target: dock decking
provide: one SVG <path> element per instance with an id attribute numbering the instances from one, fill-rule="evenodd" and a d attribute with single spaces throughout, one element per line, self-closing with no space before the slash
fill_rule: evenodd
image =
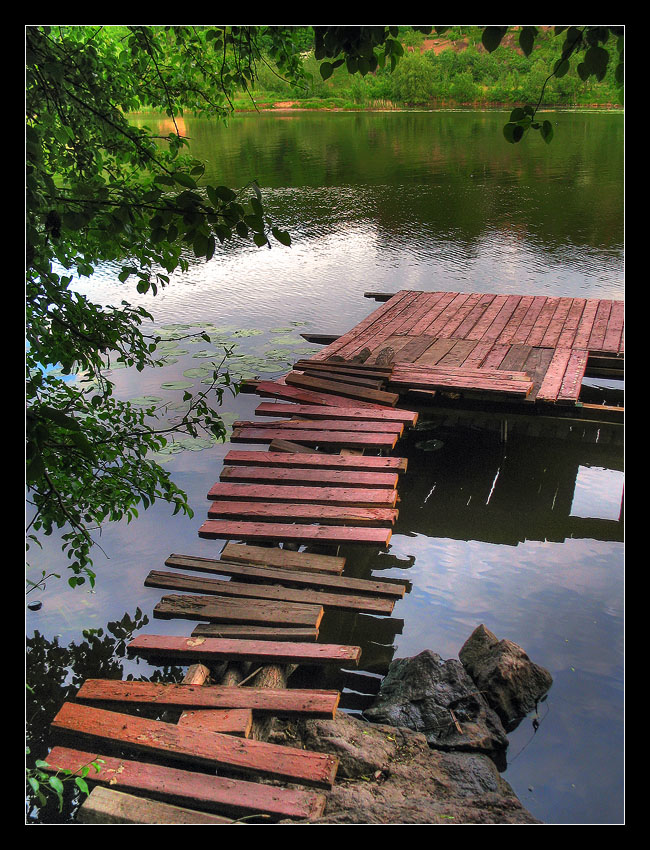
<path id="1" fill-rule="evenodd" d="M 449 292 L 427 292 L 400 290 L 357 325 L 314 356 L 312 368 L 334 356 L 349 360 L 365 349 L 370 349 L 369 364 L 386 346 L 394 350 L 393 370 L 386 389 L 402 391 L 407 389 L 453 391 L 475 396 L 559 405 L 577 405 L 589 358 L 605 359 L 610 367 L 622 369 L 624 354 L 624 302 L 616 300 Z"/>

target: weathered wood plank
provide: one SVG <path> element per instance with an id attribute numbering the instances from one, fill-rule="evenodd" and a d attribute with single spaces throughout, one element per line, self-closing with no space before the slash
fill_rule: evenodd
<path id="1" fill-rule="evenodd" d="M 390 407 L 394 407 L 399 400 L 399 396 L 393 393 L 361 387 L 325 379 L 308 377 L 298 372 L 289 372 L 285 378 L 287 385 L 314 392 L 328 393 L 352 399 L 356 401 L 363 401 Z"/>
<path id="2" fill-rule="evenodd" d="M 213 610 L 221 611 L 224 600 L 236 602 L 247 601 L 273 603 L 279 611 L 297 605 L 304 607 L 322 607 L 326 609 L 337 609 L 386 616 L 393 612 L 394 598 L 375 596 L 363 596 L 357 593 L 333 592 L 310 588 L 294 588 L 283 585 L 255 584 L 152 571 L 147 577 L 145 586 L 205 595 L 187 596 L 176 594 L 164 597 L 154 608 L 154 616 L 159 617 L 159 609 L 164 608 L 166 617 L 171 616 L 210 622 L 214 621 Z M 249 622 L 254 622 L 255 613 Z M 278 619 L 284 615 L 278 614 Z"/>
<path id="3" fill-rule="evenodd" d="M 140 752 L 154 754 L 208 768 L 224 768 L 234 772 L 267 777 L 323 788 L 332 788 L 339 760 L 333 756 L 213 732 L 209 733 L 172 724 L 93 707 L 88 705 L 66 702 L 52 721 L 51 728 L 56 734 L 73 738 L 75 742 L 99 743 L 109 746 L 122 746 Z"/>
<path id="4" fill-rule="evenodd" d="M 215 501 L 208 510 L 208 519 L 231 519 L 278 522 L 301 523 L 324 523 L 328 525 L 367 526 L 393 526 L 399 513 L 396 509 L 382 508 L 343 507 L 328 505 L 316 505 L 301 503 L 272 503 L 236 501 Z"/>
<path id="5" fill-rule="evenodd" d="M 184 712 L 178 720 L 178 727 L 195 729 L 207 732 L 216 732 L 248 738 L 250 734 L 253 722 L 252 709 L 216 709 Z"/>
<path id="6" fill-rule="evenodd" d="M 237 638 L 253 640 L 290 641 L 306 642 L 317 641 L 319 632 L 318 628 L 260 626 L 211 623 L 200 623 L 192 630 L 191 635 L 195 637 Z"/>
<path id="7" fill-rule="evenodd" d="M 87 779 L 105 786 L 146 795 L 165 801 L 238 817 L 260 814 L 267 814 L 277 819 L 290 818 L 313 819 L 323 814 L 326 798 L 324 794 L 283 788 L 250 781 L 229 778 L 109 756 L 100 751 L 94 752 L 55 746 L 47 756 L 48 772 L 67 770 L 81 776 L 83 767 L 100 758 L 99 773 L 92 768 Z"/>
<path id="8" fill-rule="evenodd" d="M 341 506 L 352 505 L 367 507 L 395 507 L 397 492 L 393 489 L 302 486 L 290 486 L 218 482 L 211 488 L 208 498 L 231 501 L 235 499 L 246 501 L 259 500 L 272 502 L 310 502 L 316 504 L 328 504 Z"/>
<path id="9" fill-rule="evenodd" d="M 211 824 L 215 825 L 234 824 L 234 819 L 199 811 L 137 796 L 97 785 L 79 808 L 75 816 L 75 822 L 87 824 L 154 824 L 158 825 L 177 824 Z"/>
<path id="10" fill-rule="evenodd" d="M 572 349 L 557 397 L 558 404 L 569 403 L 575 404 L 578 400 L 580 394 L 582 382 L 587 367 L 588 353 L 586 350 L 580 350 Z"/>
<path id="11" fill-rule="evenodd" d="M 295 431 L 352 431 L 356 433 L 395 434 L 399 437 L 403 434 L 404 428 L 403 423 L 395 421 L 367 421 L 341 420 L 333 418 L 314 420 L 304 420 L 297 418 L 288 421 L 284 420 L 272 421 L 265 420 L 259 421 L 237 420 L 233 422 L 233 429 L 246 428 L 268 428 L 278 431 L 290 430 Z"/>
<path id="12" fill-rule="evenodd" d="M 407 459 L 403 458 L 388 457 L 339 455 L 319 453 L 287 453 L 279 454 L 268 452 L 245 450 L 230 450 L 224 458 L 224 464 L 232 466 L 236 465 L 255 466 L 267 465 L 276 468 L 314 468 L 347 471 L 353 470 L 364 471 L 404 473 L 407 468 Z"/>
<path id="13" fill-rule="evenodd" d="M 314 420 L 331 419 L 359 422 L 373 422 L 381 424 L 389 422 L 399 422 L 408 427 L 416 424 L 418 419 L 418 413 L 394 408 L 373 408 L 335 407 L 315 405 L 284 404 L 269 402 L 263 402 L 254 410 L 258 416 L 295 417 Z"/>
<path id="14" fill-rule="evenodd" d="M 265 566 L 254 566 L 247 564 L 235 564 L 224 561 L 216 561 L 211 571 L 213 574 L 226 575 L 245 581 L 277 583 L 287 586 L 306 587 L 367 595 L 385 596 L 396 599 L 402 598 L 405 593 L 405 587 L 403 583 L 384 581 L 380 579 L 365 579 L 343 576 L 334 576 L 269 568 Z"/>
<path id="15" fill-rule="evenodd" d="M 556 349 L 554 353 L 536 398 L 536 400 L 543 401 L 555 401 L 558 393 L 561 387 L 564 376 L 571 354 L 571 349 Z"/>
<path id="16" fill-rule="evenodd" d="M 276 598 L 267 599 L 253 598 L 254 594 L 248 594 L 248 598 L 231 598 L 234 594 L 223 594 L 221 598 L 203 598 L 201 604 L 193 596 L 174 595 L 163 597 L 153 610 L 154 617 L 158 619 L 188 619 L 224 623 L 252 625 L 303 626 L 319 628 L 323 613 L 323 609 L 319 604 L 287 601 Z M 160 583 L 150 583 L 146 586 L 162 587 Z M 178 589 L 165 584 L 167 589 Z"/>
<path id="17" fill-rule="evenodd" d="M 376 546 L 383 548 L 388 546 L 392 531 L 387 528 L 353 527 L 263 522 L 253 522 L 222 520 L 207 520 L 199 528 L 199 537 L 210 539 L 228 539 L 275 542 L 296 542 L 301 544 L 316 543 L 328 545 L 361 544 Z"/>
<path id="18" fill-rule="evenodd" d="M 221 556 L 222 560 L 239 563 L 258 564 L 292 570 L 312 570 L 329 574 L 341 574 L 345 565 L 345 558 L 341 556 L 326 555 L 304 552 L 296 552 L 284 549 L 260 547 L 230 542 L 222 549 Z M 169 558 L 165 563 L 171 566 L 178 565 L 178 562 L 172 563 Z M 212 559 L 200 559 L 207 562 Z M 194 558 L 195 564 L 198 559 Z"/>
<path id="19" fill-rule="evenodd" d="M 294 717 L 307 716 L 331 719 L 335 717 L 340 695 L 338 690 L 308 689 L 285 689 L 211 685 L 197 686 L 178 684 L 164 684 L 142 681 L 124 681 L 105 679 L 88 679 L 83 684 L 76 697 L 77 701 L 105 704 L 149 706 L 153 705 L 165 709 L 201 710 L 232 709 L 256 711 Z"/>
<path id="20" fill-rule="evenodd" d="M 277 398 L 294 402 L 315 405 L 325 405 L 342 407 L 351 402 L 349 398 L 338 394 L 310 391 L 278 382 L 268 381 L 261 381 L 256 383 L 255 392 L 262 397 Z M 385 407 L 375 403 L 355 399 L 354 407 Z"/>
<path id="21" fill-rule="evenodd" d="M 284 439 L 295 442 L 300 442 L 314 446 L 331 447 L 351 447 L 362 446 L 375 449 L 386 450 L 393 450 L 399 437 L 395 434 L 387 433 L 361 433 L 354 431 L 328 431 L 291 429 L 288 425 L 286 427 L 270 428 L 260 427 L 238 428 L 233 429 L 230 438 L 231 443 L 251 443 L 260 444 L 269 443 L 276 439 Z"/>
<path id="22" fill-rule="evenodd" d="M 266 466 L 225 466 L 220 474 L 220 481 L 252 483 L 276 482 L 285 486 L 292 485 L 317 485 L 390 489 L 396 487 L 399 477 L 396 472 L 370 472 L 297 467 Z"/>
<path id="23" fill-rule="evenodd" d="M 380 366 L 370 363 L 360 363 L 349 361 L 326 361 L 311 359 L 300 359 L 294 363 L 293 369 L 300 371 L 307 369 L 312 369 L 325 372 L 336 372 L 342 374 L 348 374 L 360 377 L 373 377 L 380 378 L 389 377 L 391 370 L 391 366 Z"/>
<path id="24" fill-rule="evenodd" d="M 202 638 L 190 638 L 162 635 L 139 635 L 127 645 L 128 653 L 148 658 L 170 658 L 182 663 L 204 662 L 208 664 L 218 660 L 261 661 L 276 664 L 302 664 L 313 665 L 358 666 L 361 653 L 360 647 L 332 644 L 287 643 L 271 641 L 258 641 L 238 639 Z"/>
<path id="25" fill-rule="evenodd" d="M 384 376 L 377 378 L 363 377 L 346 373 L 341 373 L 335 370 L 330 370 L 315 368 L 304 367 L 298 371 L 306 377 L 310 377 L 325 380 L 329 382 L 340 383 L 349 386 L 356 386 L 362 388 L 377 390 L 382 390 L 386 379 Z"/>

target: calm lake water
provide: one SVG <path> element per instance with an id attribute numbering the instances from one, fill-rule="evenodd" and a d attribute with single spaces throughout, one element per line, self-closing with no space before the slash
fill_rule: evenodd
<path id="1" fill-rule="evenodd" d="M 184 118 L 194 156 L 206 162 L 206 178 L 237 188 L 256 178 L 275 223 L 292 234 L 293 246 L 258 249 L 239 242 L 207 263 L 195 261 L 156 297 L 140 296 L 108 266 L 75 287 L 98 302 L 116 304 L 125 299 L 148 308 L 169 339 L 162 347 L 165 367 L 143 374 L 118 369 L 111 372 L 121 398 L 180 402 L 180 382 L 198 386 L 221 344 L 237 344 L 232 369 L 241 376 L 284 374 L 292 360 L 320 349 L 305 343 L 300 332 L 344 333 L 377 306 L 363 292 L 419 289 L 623 299 L 623 115 L 550 112 L 556 137 L 549 147 L 536 134 L 517 146 L 506 144 L 501 131 L 508 114 L 497 112 L 338 114 L 285 113 L 235 116 L 227 129 L 206 120 Z M 400 515 L 387 553 L 346 552 L 351 574 L 408 578 L 412 590 L 395 606 L 393 627 L 369 617 L 325 616 L 321 639 L 361 644 L 375 676 L 391 659 L 431 649 L 445 658 L 454 657 L 478 623 L 523 646 L 533 660 L 551 671 L 555 683 L 539 709 L 537 733 L 528 717 L 511 735 L 504 775 L 529 811 L 546 823 L 621 823 L 623 819 L 623 546 L 620 516 L 623 481 L 623 451 L 605 438 L 594 445 L 558 440 L 551 429 L 535 437 L 448 425 L 433 417 L 399 446 L 410 459 L 409 472 L 400 489 Z M 98 578 L 94 592 L 52 580 L 39 596 L 43 608 L 27 612 L 27 634 L 80 642 L 82 628 L 99 628 L 139 607 L 148 616 L 164 592 L 143 587 L 144 578 L 172 552 L 217 557 L 222 543 L 198 539 L 197 530 L 207 513 L 206 491 L 218 478 L 228 446 L 187 442 L 161 459 L 190 497 L 195 518 L 173 517 L 163 504 L 141 512 L 139 520 L 104 528 L 94 560 Z M 226 421 L 253 417 L 258 397 L 243 395 L 225 400 Z M 66 569 L 56 540 L 33 557 L 34 572 Z M 189 635 L 192 622 L 151 620 L 146 631 Z M 174 129 L 158 116 L 137 116 L 159 133 Z M 124 661 L 124 673 L 151 675 L 147 664 Z M 172 339 L 204 328 L 213 342 Z"/>

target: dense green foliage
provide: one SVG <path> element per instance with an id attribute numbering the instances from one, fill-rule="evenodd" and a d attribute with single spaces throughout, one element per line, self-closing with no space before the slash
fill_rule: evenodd
<path id="1" fill-rule="evenodd" d="M 318 63 L 312 54 L 304 66 L 312 74 L 306 88 L 291 86 L 262 72 L 256 86 L 255 98 L 263 102 L 271 95 L 281 98 L 309 98 L 317 108 L 319 99 L 328 98 L 332 105 L 347 107 L 400 105 L 455 106 L 472 104 L 517 105 L 540 102 L 540 106 L 622 105 L 622 67 L 617 55 L 623 46 L 621 28 L 584 28 L 558 29 L 542 28 L 533 36 L 531 27 L 507 34 L 502 40 L 483 43 L 484 27 L 439 28 L 440 33 L 417 32 L 411 28 L 400 28 L 399 38 L 405 50 L 393 72 L 386 64 L 372 73 L 350 76 L 347 63 L 323 80 L 318 72 Z M 567 66 L 555 68 L 564 48 L 571 49 Z M 610 51 L 610 61 L 605 62 L 605 54 Z"/>
<path id="2" fill-rule="evenodd" d="M 90 276 L 102 262 L 120 263 L 119 280 L 134 281 L 137 292 L 159 292 L 174 271 L 187 269 L 186 251 L 208 262 L 234 238 L 251 240 L 256 246 L 290 245 L 290 234 L 270 221 L 256 182 L 233 188 L 204 181 L 204 164 L 193 158 L 175 120 L 184 112 L 225 120 L 243 99 L 254 109 L 256 92 L 266 85 L 319 98 L 333 91 L 342 74 L 356 100 L 397 97 L 406 101 L 435 97 L 435 91 L 462 102 L 473 99 L 491 73 L 497 86 L 504 68 L 532 62 L 537 74 L 528 91 L 508 87 L 530 102 L 514 111 L 505 132 L 508 142 L 517 142 L 532 128 L 550 142 L 547 122 L 535 122 L 535 113 L 550 91 L 550 78 L 561 84 L 573 62 L 581 82 L 606 82 L 613 66 L 610 41 L 622 59 L 622 34 L 608 27 L 560 28 L 548 67 L 538 66 L 537 50 L 552 37 L 527 26 L 516 35 L 521 54 L 504 45 L 504 28 L 476 28 L 467 50 L 418 55 L 407 51 L 433 32 L 433 28 L 351 27 L 28 26 L 26 30 L 26 190 L 27 482 L 30 503 L 29 544 L 60 529 L 73 585 L 94 580 L 91 554 L 95 532 L 106 522 L 131 518 L 158 499 L 169 502 L 173 511 L 192 515 L 186 496 L 151 457 L 175 434 L 225 436 L 218 408 L 227 389 L 237 392 L 224 362 L 215 366 L 212 385 L 195 396 L 185 394 L 186 408 L 173 424 L 162 424 L 154 406 L 143 410 L 116 399 L 106 369 L 114 361 L 140 370 L 160 364 L 155 355 L 159 337 L 145 332 L 151 314 L 124 301 L 119 307 L 99 307 L 72 289 L 75 276 Z M 129 113 L 153 109 L 168 114 L 177 129 L 161 139 L 129 120 Z M 443 26 L 435 34 L 455 38 L 458 33 Z"/>

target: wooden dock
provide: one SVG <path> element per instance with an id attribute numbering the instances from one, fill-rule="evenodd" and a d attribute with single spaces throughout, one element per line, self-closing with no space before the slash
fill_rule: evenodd
<path id="1" fill-rule="evenodd" d="M 407 460 L 391 454 L 406 431 L 416 425 L 419 413 L 397 405 L 417 395 L 431 403 L 446 398 L 509 406 L 531 413 L 551 407 L 587 414 L 580 399 L 581 381 L 596 357 L 599 368 L 623 372 L 623 303 L 589 299 L 399 291 L 354 328 L 278 380 L 249 382 L 248 389 L 260 395 L 255 421 L 235 422 L 231 442 L 255 446 L 227 452 L 220 478 L 207 489 L 207 517 L 197 531 L 200 538 L 225 542 L 218 558 L 172 553 L 164 563 L 169 570 L 151 569 L 143 583 L 166 592 L 154 609 L 154 618 L 195 620 L 190 637 L 143 634 L 129 643 L 128 652 L 156 664 L 177 664 L 188 668 L 182 684 L 86 680 L 73 701 L 64 705 L 51 725 L 58 741 L 46 759 L 50 770 L 65 769 L 84 776 L 96 786 L 79 811 L 78 820 L 90 823 L 235 823 L 241 821 L 313 820 L 322 814 L 339 765 L 336 757 L 266 742 L 270 717 L 334 717 L 345 695 L 338 689 L 291 688 L 288 678 L 298 666 L 336 672 L 336 681 L 356 691 L 345 707 L 363 705 L 363 695 L 376 693 L 379 681 L 367 673 L 388 665 L 379 644 L 363 659 L 360 646 L 319 642 L 322 619 L 330 610 L 370 617 L 389 635 L 395 635 L 394 607 L 409 589 L 406 582 L 345 576 L 345 560 L 337 551 L 341 544 L 387 549 L 399 509 L 398 487 L 407 469 Z M 85 769 L 101 758 L 99 772 Z"/>

